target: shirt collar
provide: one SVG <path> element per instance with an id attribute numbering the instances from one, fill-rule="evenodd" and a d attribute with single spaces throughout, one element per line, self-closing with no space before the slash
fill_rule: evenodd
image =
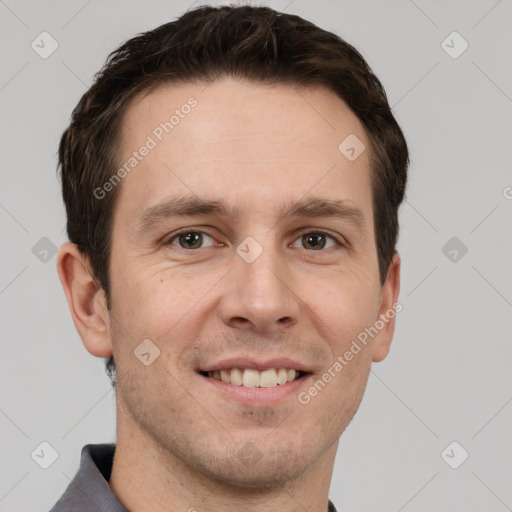
<path id="1" fill-rule="evenodd" d="M 78 510 L 82 512 L 129 512 L 120 502 L 112 491 L 108 483 L 112 468 L 115 444 L 88 444 L 82 448 L 81 453 L 80 466 L 75 476 L 60 499 L 49 512 L 68 512 Z"/>

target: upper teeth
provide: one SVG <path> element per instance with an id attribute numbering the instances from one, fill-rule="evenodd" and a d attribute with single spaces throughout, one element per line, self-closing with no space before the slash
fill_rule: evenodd
<path id="1" fill-rule="evenodd" d="M 294 369 L 288 369 L 282 368 L 276 369 L 272 368 L 261 371 L 254 369 L 244 369 L 234 368 L 229 370 L 213 371 L 208 371 L 208 376 L 234 385 L 242 385 L 246 387 L 274 387 L 278 385 L 283 385 L 294 380 L 298 375 L 298 371 Z"/>

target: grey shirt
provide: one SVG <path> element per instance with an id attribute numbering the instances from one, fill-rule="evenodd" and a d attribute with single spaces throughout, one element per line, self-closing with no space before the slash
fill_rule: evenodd
<path id="1" fill-rule="evenodd" d="M 63 495 L 49 512 L 129 512 L 119 501 L 110 488 L 108 483 L 111 473 L 116 444 L 89 444 L 82 447 L 80 466 L 75 476 Z M 337 512 L 334 506 L 330 500 L 328 512 Z"/>

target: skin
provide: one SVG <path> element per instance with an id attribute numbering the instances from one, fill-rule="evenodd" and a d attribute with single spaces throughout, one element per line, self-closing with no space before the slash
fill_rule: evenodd
<path id="1" fill-rule="evenodd" d="M 126 508 L 135 511 L 181 511 L 193 508 L 201 511 L 326 511 L 330 482 L 339 438 L 359 407 L 372 363 L 386 358 L 394 330 L 393 318 L 306 406 L 299 402 L 296 393 L 271 406 L 242 404 L 215 391 L 195 369 L 227 356 L 290 357 L 308 366 L 312 373 L 299 388 L 306 391 L 350 346 L 356 336 L 386 313 L 398 299 L 400 260 L 396 253 L 383 286 L 380 282 L 374 232 L 369 160 L 369 141 L 362 124 L 342 100 L 326 89 L 255 85 L 227 78 L 209 85 L 162 86 L 135 99 L 125 114 L 119 154 L 122 163 L 147 139 L 157 125 L 194 95 L 199 104 L 123 179 L 114 216 L 111 261 L 111 312 L 106 311 L 104 292 L 97 286 L 86 260 L 72 243 L 65 243 L 58 252 L 58 271 L 76 327 L 89 353 L 101 358 L 114 354 L 117 370 L 117 446 L 109 485 Z M 136 231 L 136 220 L 144 209 L 177 194 L 194 194 L 203 199 L 221 199 L 241 210 L 237 220 L 208 215 L 171 218 L 148 231 Z M 278 218 L 276 210 L 283 200 L 296 201 L 310 195 L 341 199 L 360 211 L 367 229 L 363 230 L 345 218 Z M 328 230 L 349 244 L 343 248 L 328 237 L 325 248 L 314 249 L 302 238 L 302 228 Z M 337 149 L 340 142 L 353 132 L 368 148 L 352 163 Z M 207 234 L 198 249 L 179 247 L 179 240 L 166 244 L 181 227 Z M 132 352 L 147 337 L 161 350 L 160 356 L 147 367 Z M 263 252 L 253 263 L 246 263 L 235 249 L 249 235 L 261 245 Z M 244 463 L 237 454 L 247 446 L 256 447 L 260 458 L 255 464 Z"/>

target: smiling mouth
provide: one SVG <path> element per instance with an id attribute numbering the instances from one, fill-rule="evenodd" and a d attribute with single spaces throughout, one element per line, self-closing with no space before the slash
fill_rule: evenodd
<path id="1" fill-rule="evenodd" d="M 259 388 L 270 388 L 285 385 L 301 378 L 309 374 L 306 372 L 294 369 L 280 368 L 271 368 L 260 371 L 256 369 L 246 368 L 233 368 L 219 371 L 200 371 L 199 373 L 206 377 L 221 381 L 227 384 L 246 387 Z"/>

